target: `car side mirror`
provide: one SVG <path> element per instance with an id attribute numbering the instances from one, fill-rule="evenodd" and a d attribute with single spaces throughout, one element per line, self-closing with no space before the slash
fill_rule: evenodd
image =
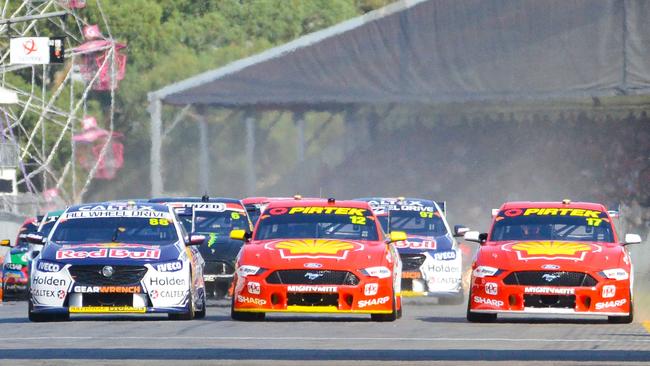
<path id="1" fill-rule="evenodd" d="M 2 239 L 4 240 L 0 240 L 0 246 L 9 246 L 11 245 L 11 241 L 8 239 Z"/>
<path id="2" fill-rule="evenodd" d="M 471 242 L 476 242 L 482 244 L 487 240 L 487 233 L 480 233 L 477 231 L 469 231 L 464 234 L 464 240 Z"/>
<path id="3" fill-rule="evenodd" d="M 636 244 L 638 244 L 642 242 L 640 235 L 636 234 L 626 234 L 624 240 L 623 245 Z"/>
<path id="4" fill-rule="evenodd" d="M 29 243 L 32 244 L 39 245 L 43 245 L 45 241 L 45 236 L 40 233 L 29 233 L 26 238 Z"/>
<path id="5" fill-rule="evenodd" d="M 251 236 L 251 234 L 245 230 L 241 229 L 235 229 L 230 232 L 230 238 L 234 240 L 247 241 Z"/>
<path id="6" fill-rule="evenodd" d="M 206 237 L 205 235 L 195 234 L 191 234 L 190 233 L 189 240 L 187 243 L 187 245 L 200 245 L 204 243 L 206 239 Z"/>
<path id="7" fill-rule="evenodd" d="M 394 231 L 389 233 L 388 242 L 388 243 L 392 243 L 400 241 L 404 241 L 407 240 L 407 235 L 405 232 L 401 231 Z"/>
<path id="8" fill-rule="evenodd" d="M 469 232 L 470 230 L 469 228 L 463 225 L 454 225 L 454 232 L 453 236 L 456 237 L 463 237 L 465 233 Z"/>

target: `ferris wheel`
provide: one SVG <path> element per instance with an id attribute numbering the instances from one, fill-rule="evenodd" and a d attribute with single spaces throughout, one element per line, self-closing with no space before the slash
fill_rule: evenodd
<path id="1" fill-rule="evenodd" d="M 114 40 L 100 0 L 89 2 L 82 0 L 0 0 L 0 51 L 0 136 L 0 211 L 29 215 L 81 201 L 94 179 L 112 179 L 123 163 L 121 135 L 114 131 L 115 93 L 120 80 L 124 77 L 126 64 L 125 45 Z M 94 24 L 89 23 L 88 19 L 96 19 Z"/>

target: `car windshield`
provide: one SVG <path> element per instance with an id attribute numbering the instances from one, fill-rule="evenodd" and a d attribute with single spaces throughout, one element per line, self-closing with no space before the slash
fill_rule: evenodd
<path id="1" fill-rule="evenodd" d="M 212 211 L 199 211 L 195 210 L 194 215 L 194 232 L 201 233 L 214 233 L 218 236 L 229 236 L 231 230 L 238 229 L 249 230 L 249 225 L 247 217 L 244 213 L 230 210 L 220 212 Z"/>
<path id="2" fill-rule="evenodd" d="M 191 232 L 192 228 L 192 215 L 182 214 L 178 214 L 179 221 L 187 232 Z"/>
<path id="3" fill-rule="evenodd" d="M 48 216 L 47 220 L 42 226 L 40 231 L 42 232 L 44 236 L 48 236 L 54 225 L 59 217 L 60 216 Z"/>
<path id="4" fill-rule="evenodd" d="M 260 240 L 284 238 L 319 238 L 365 240 L 378 240 L 378 232 L 374 217 L 369 210 L 358 208 L 336 207 L 276 207 L 265 211 L 261 217 L 255 235 L 255 240 Z"/>
<path id="5" fill-rule="evenodd" d="M 256 205 L 246 205 L 246 211 L 247 209 L 248 216 L 252 223 L 255 225 L 260 216 L 261 212 L 260 208 Z"/>
<path id="6" fill-rule="evenodd" d="M 107 243 L 115 242 L 120 243 L 151 244 L 165 245 L 174 243 L 179 240 L 173 221 L 163 218 L 110 217 L 112 218 L 83 218 L 65 219 L 60 221 L 51 237 L 51 241 L 58 244 Z"/>
<path id="7" fill-rule="evenodd" d="M 431 237 L 440 236 L 447 234 L 447 230 L 439 213 L 431 211 L 399 211 L 391 210 L 389 219 L 390 231 L 403 231 L 411 235 Z"/>
<path id="8" fill-rule="evenodd" d="M 491 235 L 490 240 L 496 241 L 517 240 L 547 240 L 572 241 L 613 242 L 613 229 L 605 212 L 589 210 L 569 209 L 510 209 L 500 212 L 496 218 Z"/>
<path id="9" fill-rule="evenodd" d="M 385 232 L 389 232 L 388 227 L 388 215 L 383 215 L 381 216 L 377 216 L 377 218 L 380 224 L 383 231 Z"/>

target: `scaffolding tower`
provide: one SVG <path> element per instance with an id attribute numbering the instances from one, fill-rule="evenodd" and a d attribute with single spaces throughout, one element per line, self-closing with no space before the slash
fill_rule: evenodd
<path id="1" fill-rule="evenodd" d="M 110 149 L 114 126 L 115 92 L 119 79 L 123 77 L 126 58 L 118 51 L 125 46 L 113 41 L 109 25 L 99 0 L 87 5 L 85 0 L 5 0 L 3 5 L 0 0 L 0 85 L 0 192 L 0 210 L 26 216 L 82 201 Z M 64 37 L 63 64 L 10 64 L 10 39 L 20 37 Z M 97 157 L 89 167 L 82 167 L 76 162 L 79 153 L 73 136 L 80 131 L 82 121 L 88 112 L 90 103 L 108 132 Z M 86 19 L 91 10 L 100 20 L 97 25 L 90 25 Z"/>

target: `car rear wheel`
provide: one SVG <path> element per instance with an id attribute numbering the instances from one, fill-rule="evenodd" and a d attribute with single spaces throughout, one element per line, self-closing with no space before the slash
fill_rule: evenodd
<path id="1" fill-rule="evenodd" d="M 195 316 L 194 314 L 195 319 L 204 319 L 206 315 L 206 304 L 205 293 L 202 297 L 201 304 L 202 302 L 201 310 L 195 312 Z"/>
<path id="2" fill-rule="evenodd" d="M 468 297 L 467 310 L 466 317 L 469 322 L 484 323 L 492 322 L 496 321 L 497 317 L 497 313 L 480 313 L 472 312 L 471 309 L 470 304 L 472 296 L 471 297 L 471 290 Z"/>
<path id="3" fill-rule="evenodd" d="M 630 296 L 630 312 L 628 316 L 608 316 L 608 321 L 609 323 L 620 324 L 628 324 L 633 322 L 634 316 L 634 310 L 632 298 L 631 293 Z"/>
<path id="4" fill-rule="evenodd" d="M 402 318 L 403 312 L 403 304 L 401 296 L 400 296 L 398 301 L 399 303 L 399 307 L 397 311 L 397 317 L 398 319 Z"/>

